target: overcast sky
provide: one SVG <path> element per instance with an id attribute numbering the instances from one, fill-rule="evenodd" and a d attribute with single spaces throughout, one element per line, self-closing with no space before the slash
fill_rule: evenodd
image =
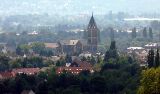
<path id="1" fill-rule="evenodd" d="M 0 13 L 3 14 L 19 14 L 34 13 L 38 13 L 59 14 L 76 14 L 91 13 L 92 11 L 96 14 L 103 14 L 107 13 L 111 10 L 114 12 L 118 12 L 120 11 L 132 13 L 139 13 L 137 14 L 146 13 L 158 13 L 160 9 L 160 0 L 0 0 Z"/>

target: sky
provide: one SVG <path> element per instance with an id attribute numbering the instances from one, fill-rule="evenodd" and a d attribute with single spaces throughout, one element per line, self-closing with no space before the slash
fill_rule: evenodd
<path id="1" fill-rule="evenodd" d="M 158 13 L 160 9 L 160 0 L 0 0 L 0 12 L 1 16 L 3 14 L 40 14 L 44 13 L 51 14 L 63 14 L 61 15 L 70 14 L 87 14 L 93 12 L 96 14 L 105 14 L 109 12 L 109 11 L 118 12 L 126 12 L 135 14 L 148 13 Z"/>

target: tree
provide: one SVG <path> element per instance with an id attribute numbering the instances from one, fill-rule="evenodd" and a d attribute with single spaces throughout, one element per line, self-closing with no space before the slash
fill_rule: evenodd
<path id="1" fill-rule="evenodd" d="M 147 59 L 148 65 L 149 69 L 150 68 L 154 66 L 154 50 L 152 48 L 150 51 L 149 49 L 148 57 L 148 61 Z"/>
<path id="2" fill-rule="evenodd" d="M 65 59 L 66 63 L 72 63 L 72 57 L 68 54 L 67 54 Z"/>
<path id="3" fill-rule="evenodd" d="M 110 47 L 110 56 L 115 59 L 119 56 L 118 55 L 116 47 L 116 42 L 114 41 L 112 41 Z"/>
<path id="4" fill-rule="evenodd" d="M 84 56 L 82 56 L 81 60 L 83 61 L 87 61 L 87 58 Z"/>
<path id="5" fill-rule="evenodd" d="M 30 49 L 29 45 L 25 44 L 21 45 L 18 45 L 16 49 L 16 54 L 21 55 L 28 54 L 29 53 L 29 49 Z"/>
<path id="6" fill-rule="evenodd" d="M 115 41 L 111 41 L 110 50 L 115 50 L 116 48 L 116 42 Z"/>
<path id="7" fill-rule="evenodd" d="M 0 93 L 4 94 L 5 92 L 5 85 L 2 83 L 0 83 Z"/>
<path id="8" fill-rule="evenodd" d="M 128 63 L 132 64 L 133 62 L 133 60 L 131 56 L 129 56 L 128 59 Z"/>
<path id="9" fill-rule="evenodd" d="M 147 29 L 146 26 L 143 30 L 143 38 L 147 38 Z"/>
<path id="10" fill-rule="evenodd" d="M 19 45 L 16 49 L 16 54 L 19 55 L 24 55 L 24 53 L 23 53 L 21 48 L 20 47 Z"/>
<path id="11" fill-rule="evenodd" d="M 142 72 L 142 78 L 140 82 L 141 85 L 140 86 L 138 90 L 137 94 L 160 94 L 160 83 L 159 85 L 160 79 L 160 74 L 159 76 L 160 72 L 160 68 L 155 68 L 157 69 L 153 68 L 150 68 L 152 69 L 149 69 L 145 71 Z"/>
<path id="12" fill-rule="evenodd" d="M 109 61 L 109 59 L 117 59 L 118 55 L 116 47 L 116 42 L 114 41 L 112 41 L 110 47 L 110 49 L 106 52 L 105 56 L 104 61 Z"/>
<path id="13" fill-rule="evenodd" d="M 48 94 L 48 87 L 46 82 L 42 82 L 40 83 L 39 83 L 38 87 L 37 94 Z"/>
<path id="14" fill-rule="evenodd" d="M 20 62 L 22 61 L 19 59 L 15 59 L 17 60 L 12 60 L 12 61 L 8 63 L 10 63 L 10 67 L 13 68 L 20 68 L 21 66 Z"/>
<path id="15" fill-rule="evenodd" d="M 132 39 L 136 38 L 137 36 L 136 30 L 135 26 L 132 30 Z"/>
<path id="16" fill-rule="evenodd" d="M 157 52 L 155 58 L 155 66 L 156 68 L 160 66 L 160 61 L 159 56 L 160 58 L 159 53 L 159 49 L 157 49 Z"/>
<path id="17" fill-rule="evenodd" d="M 111 41 L 114 41 L 114 37 L 115 37 L 113 28 L 109 28 L 110 32 L 110 37 Z"/>
<path id="18" fill-rule="evenodd" d="M 66 62 L 64 58 L 62 57 L 56 62 L 56 66 L 65 66 Z"/>
<path id="19" fill-rule="evenodd" d="M 31 48 L 32 48 L 34 52 L 40 54 L 41 51 L 44 51 L 45 47 L 44 43 L 36 42 L 31 44 Z"/>
<path id="20" fill-rule="evenodd" d="M 9 70 L 9 64 L 10 58 L 4 55 L 0 55 L 0 71 L 4 71 Z"/>
<path id="21" fill-rule="evenodd" d="M 96 94 L 96 93 L 99 94 L 105 94 L 106 90 L 106 86 L 105 79 L 104 78 L 100 76 L 101 77 L 97 76 L 99 77 L 95 77 L 91 79 L 90 84 L 90 88 L 91 94 L 95 93 Z"/>
<path id="22" fill-rule="evenodd" d="M 110 52 L 108 51 L 110 50 L 106 51 L 104 59 L 104 61 L 107 61 L 105 62 L 109 61 L 110 57 Z"/>
<path id="23" fill-rule="evenodd" d="M 97 58 L 97 63 L 102 64 L 103 62 L 103 60 L 101 56 L 99 54 Z"/>
<path id="24" fill-rule="evenodd" d="M 152 41 L 153 37 L 153 34 L 151 26 L 149 29 L 149 37 Z"/>
<path id="25" fill-rule="evenodd" d="M 96 59 L 92 56 L 91 57 L 91 61 L 90 59 L 91 63 L 92 64 L 94 65 L 96 63 Z"/>

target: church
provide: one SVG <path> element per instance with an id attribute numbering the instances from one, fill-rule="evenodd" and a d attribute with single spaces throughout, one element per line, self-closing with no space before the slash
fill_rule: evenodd
<path id="1" fill-rule="evenodd" d="M 94 18 L 93 14 L 93 12 L 89 22 L 87 29 L 84 33 L 85 38 L 87 41 L 86 47 L 84 47 L 84 50 L 89 52 L 92 53 L 96 53 L 98 48 L 98 45 L 100 41 L 100 30 L 98 28 Z"/>

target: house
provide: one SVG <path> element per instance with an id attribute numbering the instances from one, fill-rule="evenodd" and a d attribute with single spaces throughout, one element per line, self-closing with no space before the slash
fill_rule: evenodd
<path id="1" fill-rule="evenodd" d="M 30 75 L 34 75 L 40 72 L 41 71 L 40 68 L 20 68 L 18 69 L 12 69 L 12 71 L 2 72 L 0 72 L 0 80 L 13 78 L 16 77 L 17 74 L 23 74 Z"/>
<path id="2" fill-rule="evenodd" d="M 51 60 L 55 62 L 59 60 L 60 60 L 61 57 L 59 56 L 53 56 L 49 58 Z"/>
<path id="3" fill-rule="evenodd" d="M 38 35 L 38 32 L 37 31 L 33 31 L 33 32 L 28 33 L 28 35 Z"/>
<path id="4" fill-rule="evenodd" d="M 20 93 L 23 94 L 36 94 L 31 90 L 24 90 Z"/>
<path id="5" fill-rule="evenodd" d="M 74 62 L 70 64 L 70 66 L 63 67 L 59 67 L 56 69 L 56 73 L 59 74 L 63 73 L 65 71 L 69 73 L 71 73 L 76 75 L 83 71 L 90 71 L 91 73 L 94 72 L 93 69 L 92 65 L 90 63 L 83 61 L 76 60 L 75 62 L 74 60 Z"/>
<path id="6" fill-rule="evenodd" d="M 16 74 L 21 74 L 34 75 L 40 72 L 40 68 L 21 68 L 17 69 L 13 69 L 12 72 L 13 75 L 16 76 Z"/>
<path id="7" fill-rule="evenodd" d="M 14 76 L 10 71 L 8 72 L 0 72 L 0 78 L 1 80 L 13 78 Z"/>
<path id="8" fill-rule="evenodd" d="M 72 55 L 79 54 L 82 52 L 82 43 L 78 40 L 62 40 L 64 41 L 60 41 L 60 43 L 62 47 L 62 52 L 65 53 Z"/>
<path id="9" fill-rule="evenodd" d="M 127 50 L 133 50 L 131 51 L 138 50 L 144 50 L 144 48 L 142 47 L 128 47 Z"/>
<path id="10" fill-rule="evenodd" d="M 148 51 L 145 50 L 139 53 L 136 53 L 136 57 L 140 64 L 140 66 L 147 66 L 147 61 Z"/>
<path id="11" fill-rule="evenodd" d="M 156 48 L 160 47 L 160 44 L 158 43 L 149 43 L 145 45 L 144 48 L 149 49 L 158 49 Z"/>
<path id="12" fill-rule="evenodd" d="M 136 52 L 140 52 L 146 49 L 142 47 L 128 47 L 127 49 L 127 53 L 130 54 L 132 54 Z"/>
<path id="13" fill-rule="evenodd" d="M 92 53 L 88 52 L 84 52 L 80 54 L 79 57 L 83 57 L 87 58 L 92 56 Z"/>
<path id="14" fill-rule="evenodd" d="M 0 52 L 4 53 L 5 55 L 8 51 L 7 46 L 7 43 L 0 43 Z"/>
<path id="15" fill-rule="evenodd" d="M 129 47 L 128 49 L 127 47 L 127 52 L 129 56 L 133 57 L 139 62 L 140 66 L 146 66 L 147 64 L 147 62 L 148 50 L 142 47 Z"/>
<path id="16" fill-rule="evenodd" d="M 44 43 L 46 48 L 54 49 L 59 47 L 59 44 L 57 43 Z"/>

